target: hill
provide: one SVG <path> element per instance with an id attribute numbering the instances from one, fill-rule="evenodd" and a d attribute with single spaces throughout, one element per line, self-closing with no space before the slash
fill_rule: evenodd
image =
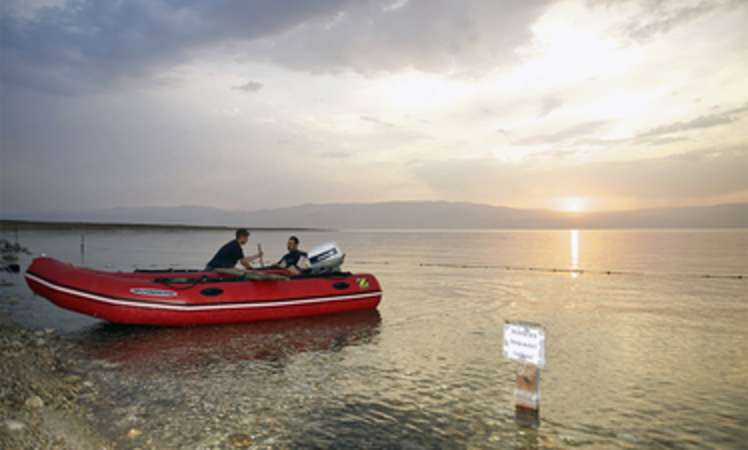
<path id="1" fill-rule="evenodd" d="M 295 228 L 376 229 L 388 228 L 427 229 L 484 229 L 507 228 L 534 229 L 561 228 L 737 228 L 748 227 L 748 204 L 732 204 L 715 206 L 584 213 L 567 213 L 548 210 L 511 208 L 472 203 L 435 201 L 437 202 L 404 202 L 325 204 L 308 204 L 293 207 L 252 211 L 234 211 L 208 207 L 194 206 L 139 208 L 118 208 L 71 212 L 49 212 L 9 216 L 4 218 L 42 221 L 151 224 L 174 224 L 205 226 L 242 226 L 260 228 Z"/>

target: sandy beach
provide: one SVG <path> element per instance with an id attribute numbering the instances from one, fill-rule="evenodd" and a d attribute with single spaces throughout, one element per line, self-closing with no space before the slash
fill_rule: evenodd
<path id="1" fill-rule="evenodd" d="M 75 370 L 75 360 L 69 352 L 69 345 L 58 337 L 54 329 L 34 331 L 24 329 L 14 323 L 4 314 L 0 312 L 0 352 L 3 362 L 0 366 L 0 379 L 4 381 L 0 387 L 0 448 L 7 449 L 51 448 L 58 449 L 109 449 L 115 447 L 95 431 L 88 420 L 90 414 L 83 405 L 81 399 L 95 397 L 99 394 L 93 381 L 87 379 L 85 373 Z M 17 298 L 0 288 L 0 302 L 16 302 Z"/>

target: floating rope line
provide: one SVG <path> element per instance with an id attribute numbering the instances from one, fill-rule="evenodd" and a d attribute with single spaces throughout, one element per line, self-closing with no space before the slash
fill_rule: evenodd
<path id="1" fill-rule="evenodd" d="M 451 264 L 449 263 L 420 263 L 419 267 L 436 267 L 458 269 L 489 269 L 511 271 L 520 271 L 550 273 L 584 274 L 605 275 L 624 275 L 647 276 L 675 276 L 710 279 L 730 279 L 739 280 L 748 279 L 748 276 L 740 274 L 712 274 L 653 272 L 616 270 L 591 270 L 585 269 L 563 268 L 534 267 L 524 266 L 496 265 Z"/>

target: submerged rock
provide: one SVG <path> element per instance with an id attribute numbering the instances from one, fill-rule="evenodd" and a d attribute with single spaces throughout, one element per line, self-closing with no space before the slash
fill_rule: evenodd
<path id="1" fill-rule="evenodd" d="M 255 443 L 252 437 L 246 434 L 240 433 L 234 433 L 236 434 L 229 435 L 227 440 L 229 444 L 234 448 L 248 448 L 250 447 Z"/>
<path id="2" fill-rule="evenodd" d="M 29 449 L 35 448 L 86 449 L 113 448 L 109 441 L 96 431 L 85 407 L 79 399 L 77 384 L 67 383 L 61 378 L 73 368 L 79 369 L 79 361 L 67 350 L 64 342 L 45 332 L 23 329 L 12 322 L 6 313 L 0 311 L 0 448 Z M 0 299 L 11 296 L 0 290 Z"/>
<path id="3" fill-rule="evenodd" d="M 4 426 L 8 431 L 13 432 L 21 431 L 26 428 L 26 425 L 22 422 L 15 420 L 10 419 L 6 419 L 4 422 Z"/>
<path id="4" fill-rule="evenodd" d="M 28 408 L 35 409 L 39 409 L 44 407 L 44 402 L 39 396 L 35 395 L 34 395 L 30 397 L 25 401 L 25 406 Z"/>

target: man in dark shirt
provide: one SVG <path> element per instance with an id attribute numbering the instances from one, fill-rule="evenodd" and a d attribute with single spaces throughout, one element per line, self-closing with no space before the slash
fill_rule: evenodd
<path id="1" fill-rule="evenodd" d="M 221 269 L 234 268 L 238 261 L 247 269 L 251 269 L 251 262 L 263 256 L 261 251 L 255 255 L 245 257 L 242 247 L 248 242 L 250 234 L 248 230 L 242 228 L 236 231 L 236 239 L 229 242 L 222 246 L 206 266 L 205 271 L 212 271 L 216 269 Z"/>
<path id="2" fill-rule="evenodd" d="M 274 266 L 288 269 L 292 273 L 296 274 L 301 273 L 302 269 L 300 265 L 302 258 L 307 258 L 307 253 L 302 251 L 298 250 L 299 240 L 296 236 L 291 236 L 288 240 L 287 245 L 288 253 L 282 257 L 280 261 Z"/>

